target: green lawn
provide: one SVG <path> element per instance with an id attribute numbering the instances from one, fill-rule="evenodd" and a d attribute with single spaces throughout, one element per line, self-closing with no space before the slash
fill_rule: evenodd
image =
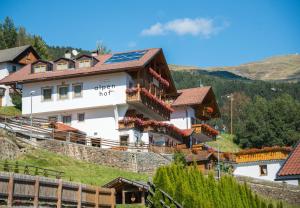
<path id="1" fill-rule="evenodd" d="M 72 158 L 56 154 L 43 150 L 33 150 L 33 151 L 22 156 L 18 160 L 19 164 L 28 164 L 40 167 L 57 170 L 66 172 L 63 178 L 65 180 L 80 182 L 85 184 L 98 185 L 103 185 L 108 182 L 118 177 L 122 177 L 134 180 L 147 181 L 149 176 L 145 174 L 136 173 L 99 165 L 89 163 L 73 159 Z M 13 160 L 8 162 L 14 162 Z"/>
<path id="2" fill-rule="evenodd" d="M 0 107 L 0 115 L 14 116 L 21 115 L 21 111 L 13 106 L 7 106 L 5 107 Z"/>
<path id="3" fill-rule="evenodd" d="M 225 152 L 237 152 L 241 150 L 241 148 L 236 144 L 233 141 L 234 136 L 229 134 L 222 134 L 214 141 L 206 142 L 206 144 L 217 149 L 218 148 L 218 144 L 219 142 L 220 151 Z"/>

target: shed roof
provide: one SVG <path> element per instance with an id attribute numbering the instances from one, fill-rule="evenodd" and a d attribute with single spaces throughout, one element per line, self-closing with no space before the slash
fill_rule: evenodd
<path id="1" fill-rule="evenodd" d="M 113 188 L 117 189 L 123 185 L 124 184 L 129 184 L 137 187 L 140 188 L 147 190 L 149 189 L 149 185 L 147 183 L 139 181 L 135 181 L 127 179 L 122 177 L 119 177 L 115 179 L 104 185 L 103 187 L 108 188 Z"/>

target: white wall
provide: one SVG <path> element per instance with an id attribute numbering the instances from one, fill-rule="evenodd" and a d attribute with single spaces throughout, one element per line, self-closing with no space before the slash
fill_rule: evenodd
<path id="1" fill-rule="evenodd" d="M 18 70 L 22 67 L 20 65 L 11 63 L 0 63 L 0 79 L 2 79 L 9 75 L 9 72 L 13 72 L 12 71 L 13 66 L 16 66 L 16 70 Z M 1 85 L 0 86 L 1 87 L 6 89 L 5 94 L 2 99 L 2 106 L 13 106 L 13 104 L 10 95 L 9 96 L 9 91 L 10 87 L 9 86 Z"/>
<path id="2" fill-rule="evenodd" d="M 181 129 L 187 129 L 191 128 L 191 118 L 194 118 L 195 116 L 195 112 L 193 108 L 189 107 L 175 107 L 174 110 L 175 110 L 170 116 L 170 123 L 174 124 L 176 126 Z"/>
<path id="3" fill-rule="evenodd" d="M 103 75 L 98 75 L 78 78 L 74 78 L 62 80 L 57 80 L 33 83 L 23 84 L 22 101 L 22 114 L 26 115 L 30 114 L 30 92 L 35 91 L 33 98 L 33 114 L 37 114 L 41 113 L 50 112 L 65 111 L 79 109 L 91 108 L 107 106 L 126 103 L 126 84 L 128 76 L 125 72 L 118 73 Z M 57 85 L 68 84 L 69 88 L 68 99 L 60 100 L 59 98 L 58 100 Z M 74 83 L 83 83 L 83 93 L 82 97 L 77 98 L 73 98 L 72 85 Z M 53 87 L 52 101 L 43 101 L 42 98 L 41 91 L 43 87 Z M 107 86 L 111 86 L 108 90 Z"/>
<path id="4" fill-rule="evenodd" d="M 263 162 L 259 164 L 244 163 L 238 164 L 236 166 L 233 174 L 239 176 L 245 176 L 260 179 L 271 181 L 274 181 L 275 177 L 276 179 L 276 174 L 280 168 L 283 162 L 284 161 L 279 161 L 273 162 L 269 161 L 271 162 Z M 260 169 L 259 165 L 267 165 L 267 175 L 265 176 L 261 176 L 260 173 Z M 287 183 L 296 185 L 299 183 L 294 183 L 298 181 L 286 181 Z"/>

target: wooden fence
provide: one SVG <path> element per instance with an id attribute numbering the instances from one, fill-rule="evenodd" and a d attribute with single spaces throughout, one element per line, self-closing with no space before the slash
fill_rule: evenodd
<path id="1" fill-rule="evenodd" d="M 1 173 L 0 171 L 0 205 L 5 203 L 8 207 L 21 206 L 29 206 L 37 207 L 41 206 L 62 208 L 60 207 L 78 207 L 76 208 L 85 207 L 110 208 L 115 207 L 115 190 L 113 189 L 92 186 L 69 182 L 65 182 L 60 179 L 53 179 L 42 177 L 17 174 Z"/>
<path id="2" fill-rule="evenodd" d="M 0 171 L 9 172 L 19 173 L 29 175 L 36 175 L 48 177 L 54 177 L 58 179 L 59 179 L 64 176 L 64 172 L 50 169 L 43 168 L 31 165 L 25 164 L 21 164 L 17 161 L 14 163 L 13 163 L 6 161 L 0 161 Z"/>

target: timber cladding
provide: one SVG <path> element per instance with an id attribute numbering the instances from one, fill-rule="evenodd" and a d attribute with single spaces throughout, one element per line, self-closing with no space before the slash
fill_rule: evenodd
<path id="1" fill-rule="evenodd" d="M 62 181 L 61 179 L 53 179 L 42 177 L 8 173 L 0 173 L 0 205 L 6 205 L 9 207 L 17 206 L 32 207 L 84 207 L 110 208 L 115 207 L 115 191 L 114 189 L 98 187 L 75 183 Z"/>

